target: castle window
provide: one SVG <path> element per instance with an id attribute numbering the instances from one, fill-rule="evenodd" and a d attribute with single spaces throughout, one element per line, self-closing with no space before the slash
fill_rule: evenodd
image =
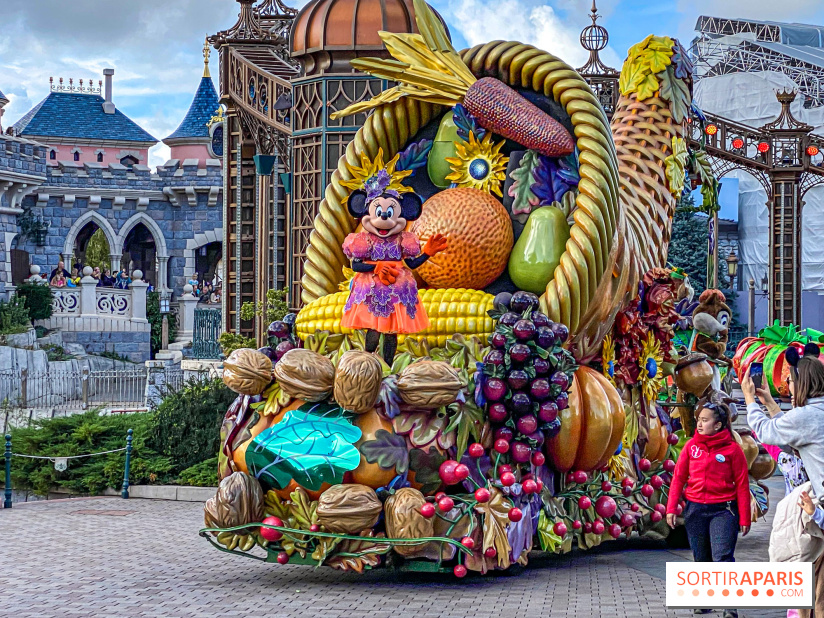
<path id="1" fill-rule="evenodd" d="M 127 155 L 120 160 L 120 164 L 121 164 L 129 168 L 133 167 L 134 165 L 138 164 L 138 159 L 131 155 Z"/>
<path id="2" fill-rule="evenodd" d="M 80 160 L 80 153 L 76 151 L 76 152 L 73 153 L 73 160 L 77 162 L 78 161 Z"/>
<path id="3" fill-rule="evenodd" d="M 56 160 L 56 150 L 51 149 L 49 156 L 50 160 Z"/>
<path id="4" fill-rule="evenodd" d="M 98 163 L 102 163 L 103 161 L 103 153 L 97 153 L 97 161 Z"/>

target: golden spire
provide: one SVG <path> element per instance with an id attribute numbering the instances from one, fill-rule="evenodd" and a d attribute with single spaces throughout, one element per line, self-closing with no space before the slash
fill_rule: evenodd
<path id="1" fill-rule="evenodd" d="M 210 45 L 207 38 L 204 45 L 202 53 L 204 58 L 204 66 L 203 77 L 211 77 L 209 69 L 209 59 L 211 51 Z"/>

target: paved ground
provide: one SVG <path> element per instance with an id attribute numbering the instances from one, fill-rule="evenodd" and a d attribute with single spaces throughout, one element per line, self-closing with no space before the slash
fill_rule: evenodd
<path id="1" fill-rule="evenodd" d="M 461 581 L 446 576 L 406 575 L 398 577 L 387 571 L 374 571 L 361 576 L 320 568 L 273 565 L 221 554 L 196 534 L 202 523 L 202 505 L 195 503 L 98 498 L 20 504 L 11 510 L 0 510 L 0 615 L 18 618 L 157 617 L 251 617 L 396 618 L 402 617 L 447 618 L 552 618 L 556 617 L 651 618 L 692 616 L 688 610 L 667 611 L 663 603 L 665 562 L 689 559 L 689 551 L 668 551 L 662 546 L 640 541 L 606 543 L 596 551 L 533 560 L 529 569 L 520 576 L 470 576 Z M 766 560 L 769 523 L 759 522 L 750 535 L 739 542 L 738 560 Z M 741 617 L 784 618 L 785 611 L 747 610 Z M 778 476 L 770 481 L 773 505 L 783 494 L 783 481 Z"/>

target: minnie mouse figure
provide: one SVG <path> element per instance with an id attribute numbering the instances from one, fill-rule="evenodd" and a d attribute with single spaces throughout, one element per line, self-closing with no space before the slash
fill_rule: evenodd
<path id="1" fill-rule="evenodd" d="M 418 218 L 422 211 L 422 199 L 409 188 L 401 184 L 401 180 L 410 175 L 411 171 L 395 171 L 397 156 L 384 167 L 382 150 L 373 164 L 364 156 L 363 168 L 348 167 L 355 178 L 351 181 L 344 181 L 344 185 L 355 189 L 348 197 L 347 206 L 351 215 L 360 221 L 363 231 L 349 234 L 343 244 L 343 252 L 351 262 L 355 273 L 341 323 L 344 328 L 366 330 L 366 350 L 371 353 L 377 350 L 381 334 L 384 334 L 383 358 L 388 365 L 392 366 L 397 346 L 397 335 L 418 333 L 430 327 L 428 317 L 419 299 L 416 281 L 411 271 L 447 247 L 447 239 L 436 233 L 422 246 L 415 235 L 405 230 L 407 223 Z"/>

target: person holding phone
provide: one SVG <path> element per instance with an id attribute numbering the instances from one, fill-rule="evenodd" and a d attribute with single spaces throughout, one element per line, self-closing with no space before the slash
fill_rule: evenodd
<path id="1" fill-rule="evenodd" d="M 695 562 L 733 562 L 739 530 L 745 536 L 750 530 L 750 493 L 746 458 L 743 451 L 734 439 L 730 425 L 731 411 L 724 403 L 706 403 L 699 411 L 696 421 L 696 433 L 681 450 L 673 475 L 668 496 L 666 522 L 675 529 L 678 506 L 683 492 L 686 498 L 684 514 L 686 532 Z M 724 618 L 738 618 L 737 609 L 724 609 Z M 712 613 L 711 609 L 696 609 L 695 614 Z"/>
<path id="2" fill-rule="evenodd" d="M 762 384 L 757 388 L 751 367 L 744 375 L 741 386 L 747 406 L 747 422 L 762 442 L 772 444 L 788 446 L 798 451 L 811 484 L 816 503 L 824 494 L 824 364 L 819 360 L 820 350 L 816 343 L 807 343 L 801 355 L 796 347 L 789 347 L 784 356 L 789 366 L 789 389 L 793 409 L 783 412 L 772 396 L 769 387 Z M 815 614 L 808 609 L 798 609 L 799 618 L 809 618 L 813 615 L 824 616 L 824 556 L 815 563 L 816 589 Z M 757 401 L 756 396 L 767 410 L 766 414 Z M 757 366 L 754 375 L 758 376 Z"/>
<path id="3" fill-rule="evenodd" d="M 772 396 L 769 387 L 761 384 L 758 366 L 749 368 L 740 385 L 747 405 L 747 422 L 762 442 L 792 447 L 799 452 L 815 492 L 824 497 L 824 365 L 819 359 L 820 350 L 816 344 L 808 342 L 802 357 L 794 346 L 787 349 L 785 357 L 789 367 L 789 388 L 793 409 L 784 413 Z M 756 400 L 756 396 L 766 409 L 766 414 Z"/>

